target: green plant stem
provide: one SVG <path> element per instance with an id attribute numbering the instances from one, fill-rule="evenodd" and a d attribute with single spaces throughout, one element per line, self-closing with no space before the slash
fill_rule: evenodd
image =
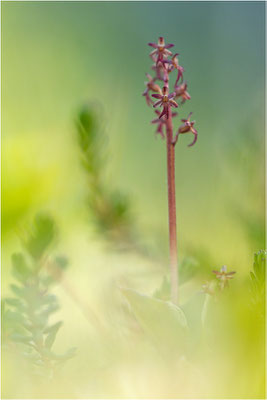
<path id="1" fill-rule="evenodd" d="M 178 304 L 178 278 L 177 267 L 178 263 L 177 248 L 176 216 L 176 210 L 175 187 L 175 145 L 173 139 L 173 129 L 171 112 L 171 108 L 169 106 L 169 116 L 166 122 L 167 164 L 168 191 L 168 201 L 169 223 L 169 237 L 170 259 L 170 271 L 171 293 L 171 299 L 174 304 Z"/>

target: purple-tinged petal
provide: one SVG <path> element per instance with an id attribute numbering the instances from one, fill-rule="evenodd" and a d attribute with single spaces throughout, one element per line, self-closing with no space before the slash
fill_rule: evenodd
<path id="1" fill-rule="evenodd" d="M 152 98 L 153 97 L 157 99 L 161 99 L 162 97 L 162 95 L 160 94 L 152 94 Z"/>
<path id="2" fill-rule="evenodd" d="M 170 104 L 176 108 L 178 107 L 178 105 L 174 100 L 170 99 L 169 102 Z"/>
<path id="3" fill-rule="evenodd" d="M 155 43 L 150 42 L 149 44 L 148 42 L 148 45 L 154 48 L 158 48 L 158 45 Z"/>
<path id="4" fill-rule="evenodd" d="M 152 52 L 151 51 L 149 55 L 154 61 L 153 56 L 155 56 L 157 54 L 157 50 L 158 49 L 154 50 Z"/>
<path id="5" fill-rule="evenodd" d="M 157 107 L 162 104 L 162 100 L 158 100 L 160 101 L 155 102 L 153 105 L 154 108 Z"/>
<path id="6" fill-rule="evenodd" d="M 160 134 L 163 140 L 164 138 L 165 140 L 165 136 L 162 129 L 163 124 L 161 123 L 160 122 L 156 131 L 156 134 Z"/>
<path id="7" fill-rule="evenodd" d="M 174 46 L 174 44 L 166 44 L 165 47 L 166 49 L 170 48 Z"/>
<path id="8" fill-rule="evenodd" d="M 193 113 L 194 112 L 190 112 L 187 118 L 188 121 L 191 117 Z"/>
<path id="9" fill-rule="evenodd" d="M 166 107 L 164 107 L 159 117 L 159 119 L 165 115 L 166 115 L 166 118 L 168 118 L 168 107 L 164 108 Z"/>
<path id="10" fill-rule="evenodd" d="M 145 98 L 148 106 L 152 105 L 153 103 L 153 102 L 148 93 L 145 95 Z"/>
<path id="11" fill-rule="evenodd" d="M 168 97 L 169 99 L 173 99 L 176 95 L 176 94 L 177 93 L 173 92 L 169 94 Z"/>
<path id="12" fill-rule="evenodd" d="M 196 143 L 198 135 L 197 136 L 197 131 L 195 131 L 194 135 L 194 139 L 192 143 L 187 146 L 190 147 L 194 145 Z"/>
<path id="13" fill-rule="evenodd" d="M 184 124 L 179 127 L 179 133 L 184 134 L 182 133 L 186 133 L 190 131 L 190 127 L 187 126 L 185 122 Z"/>
<path id="14" fill-rule="evenodd" d="M 173 62 L 171 60 L 165 59 L 163 61 L 162 59 L 162 64 L 170 64 Z"/>
<path id="15" fill-rule="evenodd" d="M 184 98 L 188 100 L 192 99 L 191 98 L 190 94 L 187 92 L 184 93 Z"/>
<path id="16" fill-rule="evenodd" d="M 164 49 L 163 54 L 168 56 L 172 56 L 172 52 L 166 49 Z"/>

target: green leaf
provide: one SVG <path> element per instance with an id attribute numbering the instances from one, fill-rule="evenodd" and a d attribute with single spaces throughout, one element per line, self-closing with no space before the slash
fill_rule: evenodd
<path id="1" fill-rule="evenodd" d="M 122 289 L 122 292 L 127 299 L 137 319 L 144 331 L 162 353 L 162 354 L 175 357 L 184 354 L 186 350 L 188 330 L 187 321 L 183 311 L 171 302 L 167 302 L 144 295 L 132 289 Z"/>
<path id="2" fill-rule="evenodd" d="M 31 343 L 32 339 L 30 336 L 26 336 L 21 334 L 15 333 L 14 333 L 10 335 L 10 338 L 14 341 L 20 343 L 28 344 Z"/>
<path id="3" fill-rule="evenodd" d="M 37 260 L 41 258 L 43 254 L 52 242 L 55 236 L 55 225 L 53 219 L 47 215 L 43 214 L 38 214 L 35 218 L 32 231 L 28 238 L 24 242 L 26 248 L 33 258 Z"/>
<path id="4" fill-rule="evenodd" d="M 62 325 L 62 321 L 60 321 L 51 326 L 44 331 L 44 333 L 48 333 L 48 334 L 45 340 L 45 347 L 49 349 L 51 349 L 52 346 L 54 342 L 58 331 Z"/>
<path id="5" fill-rule="evenodd" d="M 24 305 L 23 304 L 19 299 L 13 298 L 6 298 L 5 301 L 7 304 L 16 308 L 21 311 L 24 311 L 25 309 Z"/>
<path id="6" fill-rule="evenodd" d="M 92 109 L 88 108 L 89 107 L 84 107 L 79 114 L 76 122 L 76 126 L 78 135 L 79 144 L 83 152 L 87 151 L 94 142 L 96 138 L 97 130 L 97 123 L 96 119 L 95 114 Z"/>
<path id="7" fill-rule="evenodd" d="M 12 271 L 14 275 L 21 283 L 25 283 L 31 274 L 31 272 L 27 265 L 24 257 L 22 253 L 14 253 L 11 258 L 13 267 L 13 271 Z"/>
<path id="8" fill-rule="evenodd" d="M 255 276 L 259 282 L 260 282 L 263 284 L 265 283 L 265 279 L 266 261 L 266 256 L 267 252 L 263 250 L 260 251 L 254 254 L 254 262 L 253 267 Z"/>
<path id="9" fill-rule="evenodd" d="M 14 284 L 12 284 L 11 283 L 10 288 L 13 292 L 13 293 L 19 297 L 20 297 L 24 298 L 25 294 L 25 290 L 22 288 Z"/>

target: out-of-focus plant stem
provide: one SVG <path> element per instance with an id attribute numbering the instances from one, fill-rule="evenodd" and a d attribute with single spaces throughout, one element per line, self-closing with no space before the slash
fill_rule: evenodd
<path id="1" fill-rule="evenodd" d="M 168 202 L 169 224 L 169 237 L 170 259 L 170 270 L 171 292 L 171 296 L 173 303 L 178 304 L 178 278 L 177 267 L 178 263 L 177 248 L 176 218 L 176 209 L 175 186 L 175 144 L 173 140 L 173 129 L 171 111 L 169 106 L 169 117 L 166 123 L 166 130 L 167 158 L 167 168 L 168 190 Z"/>

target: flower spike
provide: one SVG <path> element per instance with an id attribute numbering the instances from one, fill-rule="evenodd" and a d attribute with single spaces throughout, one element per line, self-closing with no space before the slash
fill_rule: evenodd
<path id="1" fill-rule="evenodd" d="M 182 120 L 183 124 L 179 128 L 176 134 L 174 132 L 172 118 L 178 114 L 172 111 L 173 107 L 177 108 L 179 106 L 175 100 L 181 98 L 181 104 L 190 99 L 191 97 L 187 91 L 187 84 L 183 78 L 184 69 L 179 63 L 178 59 L 179 53 L 172 54 L 169 50 L 174 44 L 166 44 L 163 37 L 160 36 L 157 43 L 148 43 L 153 49 L 149 55 L 153 61 L 152 69 L 155 74 L 154 79 L 148 74 L 148 81 L 146 84 L 146 89 L 143 94 L 145 97 L 148 105 L 153 104 L 153 108 L 161 107 L 161 109 L 155 110 L 157 117 L 150 122 L 157 125 L 156 134 L 160 134 L 163 139 L 166 138 L 167 156 L 167 172 L 168 194 L 168 208 L 169 236 L 171 299 L 174 304 L 178 304 L 179 300 L 179 291 L 177 267 L 178 265 L 176 217 L 175 184 L 175 147 L 179 135 L 190 132 L 194 134 L 194 141 L 188 146 L 193 146 L 197 140 L 198 134 L 194 126 L 195 121 L 190 121 L 191 112 L 187 119 Z M 170 88 L 170 75 L 173 71 L 177 71 L 173 92 Z M 162 90 L 159 85 L 155 83 L 157 81 L 162 82 Z M 156 99 L 155 103 L 152 103 L 152 98 Z M 150 97 L 150 91 L 154 92 Z"/>

